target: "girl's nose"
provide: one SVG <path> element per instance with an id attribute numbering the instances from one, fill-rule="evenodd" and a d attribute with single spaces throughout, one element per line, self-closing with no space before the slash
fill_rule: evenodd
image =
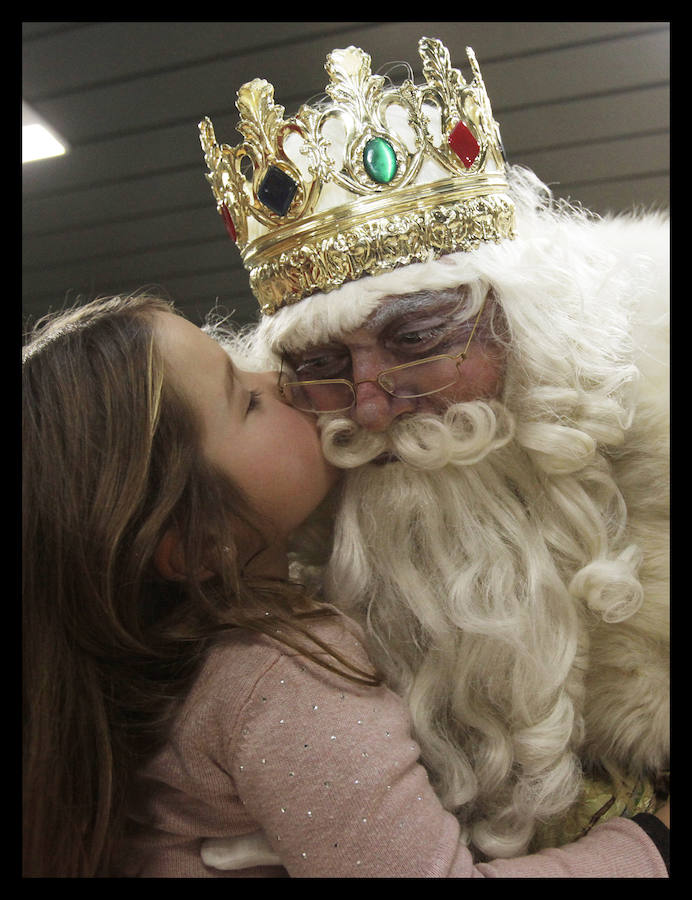
<path id="1" fill-rule="evenodd" d="M 257 389 L 278 393 L 279 374 L 275 371 L 263 371 L 255 373 L 249 373 L 249 378 Z"/>

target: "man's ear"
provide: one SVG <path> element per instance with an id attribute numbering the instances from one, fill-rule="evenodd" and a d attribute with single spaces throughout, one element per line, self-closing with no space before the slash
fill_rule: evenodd
<path id="1" fill-rule="evenodd" d="M 153 557 L 153 561 L 158 574 L 166 580 L 175 581 L 186 581 L 190 577 L 184 556 L 181 537 L 176 527 L 170 527 L 160 540 Z M 214 576 L 215 572 L 204 567 L 198 572 L 198 578 L 202 581 Z"/>

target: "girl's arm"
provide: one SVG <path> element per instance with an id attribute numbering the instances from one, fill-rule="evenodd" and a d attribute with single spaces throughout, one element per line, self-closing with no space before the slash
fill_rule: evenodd
<path id="1" fill-rule="evenodd" d="M 456 817 L 443 809 L 419 760 L 419 747 L 411 737 L 408 716 L 402 701 L 388 689 L 358 686 L 299 657 L 282 655 L 257 683 L 238 721 L 230 770 L 247 813 L 261 826 L 269 847 L 292 877 L 667 877 L 666 866 L 651 839 L 633 822 L 621 819 L 604 824 L 573 845 L 521 858 L 474 865 L 471 855 L 461 840 Z M 352 649 L 367 666 L 362 650 L 351 637 Z"/>

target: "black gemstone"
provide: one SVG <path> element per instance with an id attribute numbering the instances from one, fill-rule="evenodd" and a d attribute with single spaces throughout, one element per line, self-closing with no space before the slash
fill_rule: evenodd
<path id="1" fill-rule="evenodd" d="M 269 209 L 276 214 L 283 217 L 288 211 L 298 189 L 297 183 L 289 176 L 276 166 L 270 166 L 259 187 L 257 194 L 259 200 Z"/>

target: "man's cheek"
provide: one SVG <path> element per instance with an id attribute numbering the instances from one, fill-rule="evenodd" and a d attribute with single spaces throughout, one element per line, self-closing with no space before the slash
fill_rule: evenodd
<path id="1" fill-rule="evenodd" d="M 460 367 L 459 379 L 455 385 L 440 395 L 448 403 L 467 402 L 479 399 L 486 400 L 498 398 L 502 390 L 504 374 L 504 360 L 501 354 L 481 351 L 469 356 Z"/>

